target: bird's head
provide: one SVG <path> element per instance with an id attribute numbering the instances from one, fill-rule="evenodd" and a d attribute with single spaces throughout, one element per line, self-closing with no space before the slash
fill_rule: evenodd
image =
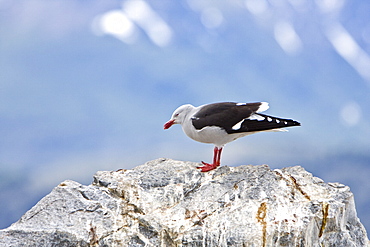
<path id="1" fill-rule="evenodd" d="M 164 124 L 164 129 L 168 129 L 174 124 L 182 124 L 187 115 L 187 114 L 195 107 L 189 104 L 187 104 L 179 107 L 173 112 L 171 119 Z"/>

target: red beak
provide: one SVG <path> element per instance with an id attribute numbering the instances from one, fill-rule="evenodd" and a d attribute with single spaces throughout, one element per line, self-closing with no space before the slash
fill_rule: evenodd
<path id="1" fill-rule="evenodd" d="M 175 122 L 175 120 L 170 120 L 164 124 L 164 129 L 167 129 L 171 127 Z"/>

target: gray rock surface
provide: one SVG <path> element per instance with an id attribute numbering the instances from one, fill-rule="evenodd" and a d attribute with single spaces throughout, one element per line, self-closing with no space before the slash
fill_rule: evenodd
<path id="1" fill-rule="evenodd" d="M 85 186 L 73 181 L 64 181 L 41 200 L 15 223 L 8 228 L 0 231 L 0 246 L 164 246 L 330 246 L 360 247 L 369 245 L 365 230 L 356 215 L 353 195 L 348 187 L 337 183 L 325 183 L 298 166 L 272 170 L 266 165 L 258 166 L 222 167 L 207 173 L 202 173 L 196 169 L 197 163 L 177 161 L 166 159 L 158 159 L 129 170 L 96 172 L 92 185 Z"/>

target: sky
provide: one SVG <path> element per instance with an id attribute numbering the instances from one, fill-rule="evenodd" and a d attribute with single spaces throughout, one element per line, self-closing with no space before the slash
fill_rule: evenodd
<path id="1" fill-rule="evenodd" d="M 354 194 L 358 216 L 369 232 L 370 226 L 369 198 L 370 184 L 368 177 L 370 170 L 370 117 L 366 109 L 370 101 L 370 2 L 363 0 L 295 0 L 237 0 L 227 1 L 195 0 L 180 1 L 158 0 L 149 1 L 139 0 L 93 0 L 88 2 L 80 0 L 47 1 L 43 0 L 0 1 L 0 228 L 5 228 L 17 220 L 39 200 L 65 179 L 74 180 L 83 184 L 90 184 L 95 171 L 104 170 L 130 169 L 147 161 L 163 157 L 198 162 L 212 160 L 212 146 L 195 142 L 184 135 L 179 125 L 164 131 L 163 125 L 178 106 L 189 103 L 196 106 L 208 103 L 227 101 L 238 102 L 268 101 L 271 107 L 266 113 L 274 116 L 294 119 L 302 123 L 302 127 L 290 128 L 288 133 L 262 133 L 245 137 L 227 145 L 223 151 L 222 164 L 231 166 L 268 164 L 273 169 L 298 165 L 327 182 L 339 182 L 349 186 Z"/>

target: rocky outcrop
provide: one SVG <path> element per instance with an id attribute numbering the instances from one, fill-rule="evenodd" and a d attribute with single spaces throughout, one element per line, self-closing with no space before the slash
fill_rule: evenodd
<path id="1" fill-rule="evenodd" d="M 0 246 L 167 246 L 334 246 L 357 247 L 369 245 L 366 232 L 356 215 L 353 195 L 348 187 L 338 183 L 325 183 L 298 166 L 272 170 L 267 165 L 230 167 L 224 166 L 207 173 L 201 173 L 195 167 L 200 164 L 166 159 L 158 159 L 129 170 L 97 172 L 91 185 L 86 186 L 72 181 L 63 182 L 41 200 L 15 223 L 8 228 L 0 231 Z"/>

